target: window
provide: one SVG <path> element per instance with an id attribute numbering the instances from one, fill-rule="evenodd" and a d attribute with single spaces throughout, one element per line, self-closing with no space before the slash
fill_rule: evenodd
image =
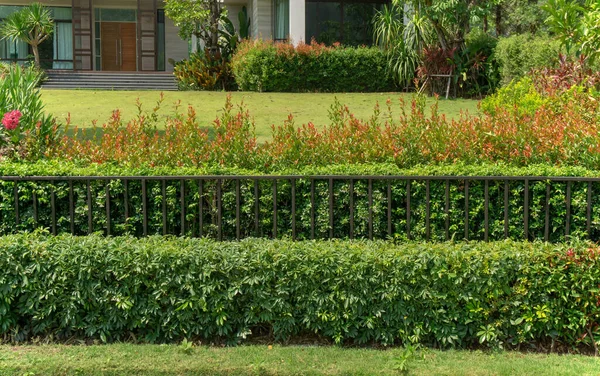
<path id="1" fill-rule="evenodd" d="M 372 21 L 376 11 L 389 1 L 385 0 L 349 1 L 307 0 L 306 5 L 306 40 L 309 41 L 313 39 L 320 43 L 331 44 L 338 42 L 348 45 L 356 46 L 361 45 L 373 45 L 373 32 Z"/>
<path id="2" fill-rule="evenodd" d="M 274 0 L 274 26 L 273 39 L 276 41 L 286 41 L 289 36 L 289 0 Z"/>
<path id="3" fill-rule="evenodd" d="M 54 32 L 50 37 L 39 46 L 40 57 L 42 68 L 47 69 L 73 69 L 73 45 L 72 22 L 72 12 L 71 8 L 54 7 L 48 7 L 55 22 Z M 30 46 L 26 43 L 21 41 L 4 40 L 0 42 L 0 60 L 7 60 L 21 62 L 29 61 L 32 54 Z M 15 12 L 20 10 L 21 6 L 0 6 L 0 20 Z"/>
<path id="4" fill-rule="evenodd" d="M 165 13 L 163 9 L 159 9 L 157 12 L 157 71 L 166 71 L 166 58 L 165 49 L 166 44 L 165 35 Z"/>

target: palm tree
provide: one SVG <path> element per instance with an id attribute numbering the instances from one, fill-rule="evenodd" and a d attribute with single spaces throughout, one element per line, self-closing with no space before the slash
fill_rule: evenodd
<path id="1" fill-rule="evenodd" d="M 32 46 L 32 50 L 34 55 L 36 67 L 40 67 L 39 45 L 49 38 L 54 30 L 54 23 L 49 10 L 40 3 L 33 3 L 12 14 L 4 20 L 0 26 L 0 37 L 3 39 L 20 40 L 25 42 Z"/>

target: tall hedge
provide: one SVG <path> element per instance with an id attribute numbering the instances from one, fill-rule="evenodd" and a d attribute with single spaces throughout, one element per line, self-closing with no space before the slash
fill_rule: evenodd
<path id="1" fill-rule="evenodd" d="M 495 50 L 495 58 L 498 63 L 502 82 L 502 84 L 507 84 L 513 80 L 522 78 L 528 74 L 532 69 L 557 66 L 559 55 L 561 52 L 560 43 L 556 40 L 547 36 L 534 36 L 527 34 L 521 34 L 504 38 L 500 38 Z"/>
<path id="2" fill-rule="evenodd" d="M 156 237 L 139 240 L 127 237 L 120 238 L 19 235 L 0 238 L 0 339 L 19 341 L 35 336 L 51 336 L 55 340 L 76 337 L 111 341 L 174 342 L 183 338 L 239 342 L 255 334 L 271 333 L 276 340 L 284 340 L 297 335 L 315 334 L 339 343 L 423 344 L 448 348 L 486 345 L 511 347 L 519 344 L 538 343 L 573 346 L 590 343 L 590 334 L 599 335 L 600 295 L 598 291 L 600 249 L 592 244 L 565 245 L 505 242 L 492 243 L 392 244 L 384 242 L 298 242 L 251 240 L 231 243 Z"/>
<path id="3" fill-rule="evenodd" d="M 318 44 L 302 44 L 296 47 L 287 44 L 256 40 L 244 42 L 238 49 L 232 60 L 232 67 L 236 82 L 240 89 L 244 91 L 275 92 L 379 92 L 394 91 L 396 87 L 392 78 L 387 72 L 387 58 L 385 52 L 377 48 L 363 47 L 346 47 L 338 46 L 328 47 Z"/>

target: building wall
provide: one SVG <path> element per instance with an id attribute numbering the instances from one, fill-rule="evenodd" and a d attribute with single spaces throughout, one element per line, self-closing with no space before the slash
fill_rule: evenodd
<path id="1" fill-rule="evenodd" d="M 179 37 L 178 33 L 178 29 L 169 18 L 165 18 L 165 41 L 166 71 L 171 72 L 173 71 L 173 65 L 169 63 L 170 58 L 176 62 L 185 59 L 189 57 L 189 46 L 188 41 L 183 40 Z"/>
<path id="2" fill-rule="evenodd" d="M 252 0 L 252 23 L 251 27 L 252 31 L 252 37 L 254 38 L 271 39 L 273 32 L 273 14 L 272 12 L 273 4 L 272 0 Z"/>

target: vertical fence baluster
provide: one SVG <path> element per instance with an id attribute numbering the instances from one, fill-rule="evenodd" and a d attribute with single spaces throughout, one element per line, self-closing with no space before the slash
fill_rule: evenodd
<path id="1" fill-rule="evenodd" d="M 311 217 L 311 240 L 315 240 L 315 183 L 314 179 L 311 179 L 311 192 L 310 196 L 311 202 L 311 211 L 310 209 Z"/>
<path id="2" fill-rule="evenodd" d="M 184 179 L 183 178 L 180 182 L 180 189 L 181 217 L 181 237 L 185 236 L 186 232 L 186 203 L 185 199 L 186 191 L 186 183 Z"/>
<path id="3" fill-rule="evenodd" d="M 277 239 L 277 181 L 275 178 L 273 181 L 273 239 Z"/>
<path id="4" fill-rule="evenodd" d="M 525 184 L 524 191 L 524 240 L 529 240 L 529 180 L 525 178 L 524 186 Z"/>
<path id="5" fill-rule="evenodd" d="M 14 198 L 15 216 L 16 226 L 15 230 L 18 230 L 17 226 L 18 227 L 20 223 L 19 201 L 18 187 L 18 183 L 15 179 L 13 190 Z"/>
<path id="6" fill-rule="evenodd" d="M 88 234 L 91 234 L 93 231 L 93 218 L 92 201 L 91 186 L 91 182 L 89 178 L 86 183 L 87 187 L 87 195 L 88 215 Z"/>
<path id="7" fill-rule="evenodd" d="M 487 242 L 489 241 L 489 181 L 490 180 L 486 179 L 484 185 L 485 183 L 484 190 L 484 228 L 485 226 L 484 233 L 484 241 Z"/>
<path id="8" fill-rule="evenodd" d="M 236 239 L 239 241 L 241 238 L 241 217 L 240 208 L 241 204 L 240 195 L 240 183 L 241 185 L 240 179 L 236 179 Z"/>
<path id="9" fill-rule="evenodd" d="M 505 179 L 504 184 L 504 235 L 505 239 L 509 238 L 509 181 Z"/>
<path id="10" fill-rule="evenodd" d="M 204 204 L 203 199 L 204 194 L 203 189 L 204 184 L 202 179 L 198 179 L 198 191 L 199 199 L 198 197 L 199 212 L 199 216 L 198 235 L 200 238 L 203 237 L 203 220 L 204 215 L 203 204 Z"/>
<path id="11" fill-rule="evenodd" d="M 218 240 L 221 241 L 223 240 L 223 232 L 222 207 L 222 181 L 221 179 L 217 179 L 217 220 Z"/>
<path id="12" fill-rule="evenodd" d="M 550 203 L 550 182 L 548 182 L 546 186 L 545 208 L 545 213 L 544 234 L 544 239 L 545 241 L 549 241 L 549 237 L 550 217 L 549 213 Z"/>
<path id="13" fill-rule="evenodd" d="M 368 219 L 369 235 L 369 239 L 373 240 L 373 194 L 372 179 L 368 179 Z"/>
<path id="14" fill-rule="evenodd" d="M 69 179 L 69 206 L 70 226 L 71 234 L 75 236 L 75 207 L 74 196 L 73 181 Z"/>
<path id="15" fill-rule="evenodd" d="M 107 225 L 106 231 L 107 229 L 107 236 L 111 236 L 111 215 L 110 210 L 111 212 L 110 201 L 110 182 L 107 178 L 105 188 L 106 201 L 105 202 L 106 209 Z"/>
<path id="16" fill-rule="evenodd" d="M 57 228 L 56 207 L 56 195 L 55 188 L 56 187 L 52 186 L 51 193 L 51 207 L 52 233 L 53 235 L 57 235 Z"/>
<path id="17" fill-rule="evenodd" d="M 426 240 L 429 241 L 431 237 L 430 218 L 431 205 L 430 198 L 430 181 L 428 178 L 426 181 L 426 208 L 425 219 L 426 225 L 425 223 L 426 229 Z"/>
<path id="18" fill-rule="evenodd" d="M 254 182 L 254 187 L 255 207 L 255 235 L 256 237 L 260 237 L 259 223 L 259 206 L 260 202 L 259 193 L 259 183 L 257 179 L 255 179 Z"/>
<path id="19" fill-rule="evenodd" d="M 349 237 L 350 239 L 354 239 L 354 179 L 350 178 L 349 193 L 349 207 L 350 213 L 349 212 L 350 219 L 349 217 L 350 226 Z"/>
<path id="20" fill-rule="evenodd" d="M 332 239 L 334 234 L 334 199 L 333 182 L 333 178 L 330 178 L 329 181 L 329 235 L 329 239 Z"/>
<path id="21" fill-rule="evenodd" d="M 124 203 L 125 217 L 125 221 L 127 224 L 129 217 L 129 206 L 128 189 L 129 187 L 128 180 L 124 180 Z"/>
<path id="22" fill-rule="evenodd" d="M 291 203 L 292 207 L 291 211 L 292 221 L 292 238 L 295 242 L 296 238 L 296 186 L 296 179 L 292 178 L 291 181 Z"/>
<path id="23" fill-rule="evenodd" d="M 162 180 L 161 182 L 162 198 L 162 217 L 163 231 L 163 235 L 167 235 L 167 209 L 166 188 L 166 180 Z"/>
<path id="24" fill-rule="evenodd" d="M 411 240 L 411 180 L 409 179 L 407 180 L 406 191 L 406 228 L 407 238 Z"/>
<path id="25" fill-rule="evenodd" d="M 36 189 L 34 186 L 32 193 L 33 209 L 34 225 L 36 229 L 39 225 L 38 220 L 39 220 L 38 215 L 38 206 Z"/>
<path id="26" fill-rule="evenodd" d="M 148 218 L 147 197 L 147 184 L 146 179 L 142 178 L 141 182 L 142 188 L 142 201 L 143 223 L 143 234 L 144 236 L 148 236 Z"/>
<path id="27" fill-rule="evenodd" d="M 446 240 L 449 240 L 450 238 L 449 230 L 450 224 L 449 207 L 450 209 L 450 181 L 446 179 L 445 186 L 445 207 L 444 211 L 445 215 L 445 236 Z"/>
<path id="28" fill-rule="evenodd" d="M 469 180 L 465 180 L 465 186 L 464 190 L 465 198 L 465 226 L 464 224 L 465 230 L 465 235 L 464 237 L 467 241 L 469 238 Z"/>
<path id="29" fill-rule="evenodd" d="M 591 239 L 591 233 L 592 211 L 592 183 L 590 180 L 588 183 L 587 190 L 586 211 L 586 230 L 588 238 L 589 239 Z"/>
<path id="30" fill-rule="evenodd" d="M 566 222 L 565 235 L 566 237 L 570 236 L 571 216 L 571 181 L 567 181 L 566 196 Z"/>
<path id="31" fill-rule="evenodd" d="M 387 223 L 388 237 L 391 238 L 393 237 L 392 218 L 392 197 L 391 182 L 392 181 L 388 180 L 387 185 Z"/>

